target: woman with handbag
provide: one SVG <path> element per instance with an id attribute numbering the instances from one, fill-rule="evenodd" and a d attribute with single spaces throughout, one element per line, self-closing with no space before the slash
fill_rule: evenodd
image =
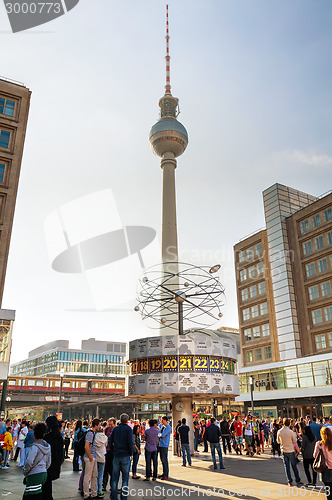
<path id="1" fill-rule="evenodd" d="M 328 427 L 322 427 L 320 432 L 321 434 L 322 441 L 316 443 L 314 454 L 315 461 L 314 462 L 313 467 L 316 471 L 322 473 L 322 480 L 325 486 L 325 493 L 326 491 L 327 500 L 332 500 L 332 430 Z"/>

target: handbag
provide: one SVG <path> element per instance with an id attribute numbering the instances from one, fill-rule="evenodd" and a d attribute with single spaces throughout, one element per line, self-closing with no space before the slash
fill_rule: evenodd
<path id="1" fill-rule="evenodd" d="M 312 466 L 314 471 L 318 473 L 323 473 L 327 468 L 325 461 L 325 457 L 322 448 L 320 447 L 318 454 L 314 461 L 313 466 Z"/>

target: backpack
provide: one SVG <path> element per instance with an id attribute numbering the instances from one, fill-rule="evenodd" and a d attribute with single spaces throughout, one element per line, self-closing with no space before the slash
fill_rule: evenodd
<path id="1" fill-rule="evenodd" d="M 85 448 L 86 436 L 88 432 L 94 432 L 90 429 L 86 432 L 82 431 L 82 434 L 78 439 L 75 444 L 76 450 L 79 456 L 83 457 L 85 453 Z M 91 444 L 93 444 L 95 439 L 95 433 L 93 433 L 93 439 Z"/>

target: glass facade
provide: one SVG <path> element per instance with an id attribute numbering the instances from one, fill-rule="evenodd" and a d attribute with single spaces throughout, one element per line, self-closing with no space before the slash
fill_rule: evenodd
<path id="1" fill-rule="evenodd" d="M 274 368 L 260 372 L 255 372 L 239 374 L 240 384 L 240 393 L 250 393 L 249 377 L 254 377 L 254 388 L 255 392 L 261 392 L 269 390 L 280 390 L 296 388 L 302 388 L 328 386 L 332 387 L 332 360 L 327 360 L 323 361 L 318 361 L 285 367 Z"/>
<path id="2" fill-rule="evenodd" d="M 41 376 L 47 374 L 54 374 L 62 369 L 67 373 L 105 374 L 104 373 L 124 375 L 126 374 L 125 356 L 121 355 L 114 355 L 99 353 L 91 353 L 80 351 L 74 351 L 59 349 L 52 352 L 46 353 L 38 357 L 26 360 L 11 367 L 10 372 L 13 375 L 18 375 Z"/>

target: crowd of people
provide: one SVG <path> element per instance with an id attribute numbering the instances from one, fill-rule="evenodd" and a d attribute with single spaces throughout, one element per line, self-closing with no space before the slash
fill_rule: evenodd
<path id="1" fill-rule="evenodd" d="M 233 418 L 223 417 L 219 422 L 216 418 L 201 419 L 196 415 L 191 423 L 184 418 L 178 421 L 173 430 L 167 416 L 140 422 L 129 419 L 128 415 L 122 414 L 119 420 L 111 418 L 106 421 L 95 417 L 91 422 L 79 420 L 72 422 L 59 421 L 55 416 L 49 416 L 45 422 L 32 423 L 24 419 L 0 419 L 0 456 L 1 468 L 5 470 L 19 459 L 18 465 L 23 471 L 25 489 L 23 497 L 26 500 L 34 494 L 35 500 L 52 500 L 52 482 L 60 477 L 62 461 L 70 459 L 69 448 L 73 450 L 72 466 L 74 472 L 79 472 L 78 489 L 84 499 L 103 498 L 109 486 L 111 500 L 125 499 L 131 470 L 133 480 L 141 479 L 136 470 L 144 448 L 145 476 L 142 481 L 169 480 L 168 450 L 173 436 L 175 444 L 175 452 L 182 460 L 183 467 L 192 465 L 192 455 L 197 454 L 200 445 L 204 446 L 203 453 L 208 453 L 209 444 L 214 470 L 218 469 L 216 454 L 218 455 L 219 469 L 225 469 L 223 455 L 234 453 L 249 457 L 269 453 L 274 458 L 283 458 L 288 487 L 293 485 L 292 469 L 296 485 L 303 486 L 297 465 L 301 456 L 307 481 L 306 486 L 316 487 L 317 471 L 322 472 L 322 480 L 326 487 L 327 498 L 332 500 L 332 418 L 320 419 L 307 417 L 298 419 L 260 419 L 249 414 L 245 418 L 238 415 Z M 194 450 L 190 449 L 191 435 L 194 442 Z M 158 464 L 161 463 L 162 473 L 158 475 Z M 120 475 L 122 475 L 122 485 L 119 490 Z"/>

